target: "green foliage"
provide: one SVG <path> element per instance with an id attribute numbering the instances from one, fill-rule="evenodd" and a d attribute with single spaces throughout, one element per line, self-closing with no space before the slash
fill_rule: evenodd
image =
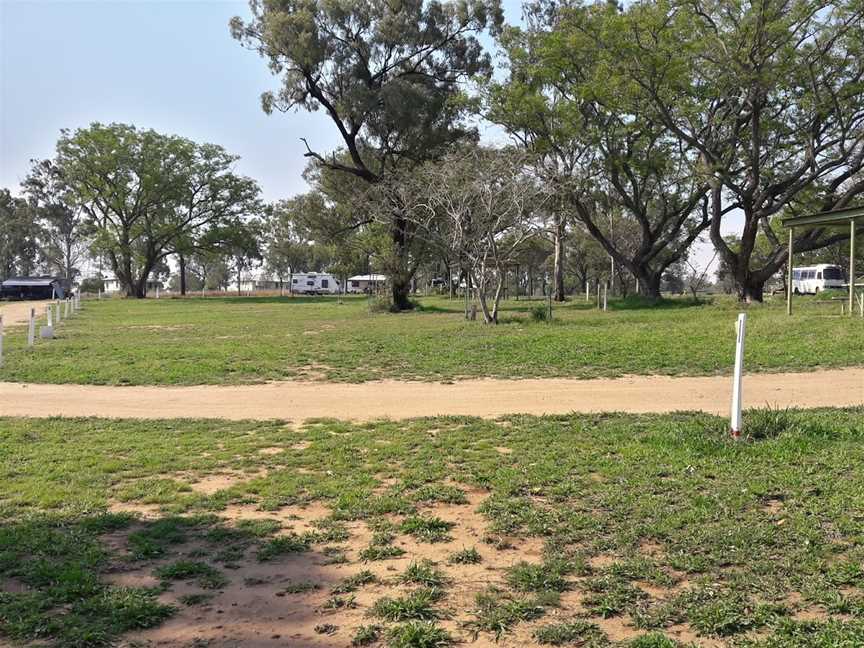
<path id="1" fill-rule="evenodd" d="M 443 629 L 428 621 L 413 621 L 392 627 L 387 634 L 388 648 L 443 648 L 454 643 L 453 638 Z"/>
<path id="2" fill-rule="evenodd" d="M 452 564 L 478 564 L 482 561 L 482 557 L 475 547 L 467 548 L 454 552 L 448 557 L 448 561 Z"/>
<path id="3" fill-rule="evenodd" d="M 453 528 L 454 523 L 446 521 L 436 517 L 408 516 L 401 524 L 400 528 L 402 532 L 407 533 L 424 542 L 434 543 L 448 541 L 450 538 L 448 534 L 449 530 Z"/>
<path id="4" fill-rule="evenodd" d="M 338 585 L 331 590 L 334 594 L 350 593 L 365 585 L 376 582 L 377 578 L 370 570 L 363 570 L 353 575 L 347 577 Z"/>
<path id="5" fill-rule="evenodd" d="M 533 632 L 534 639 L 539 643 L 545 645 L 559 645 L 598 646 L 606 644 L 606 637 L 597 625 L 583 620 L 575 620 L 565 623 L 542 625 Z"/>
<path id="6" fill-rule="evenodd" d="M 442 612 L 434 606 L 443 597 L 442 590 L 435 588 L 420 588 L 404 596 L 394 598 L 386 597 L 378 599 L 370 611 L 375 616 L 390 621 L 423 620 L 434 620 L 442 617 Z"/>
<path id="7" fill-rule="evenodd" d="M 181 560 L 159 567 L 154 574 L 164 581 L 181 580 L 193 580 L 201 587 L 207 589 L 218 589 L 224 587 L 229 581 L 220 571 L 206 563 L 198 561 Z"/>
<path id="8" fill-rule="evenodd" d="M 276 537 L 269 540 L 262 544 L 258 551 L 257 556 L 258 560 L 263 562 L 272 560 L 287 554 L 302 553 L 310 550 L 311 538 L 293 533 L 285 535 Z"/>
<path id="9" fill-rule="evenodd" d="M 180 137 L 160 134 L 152 130 L 140 130 L 130 125 L 93 123 L 89 127 L 63 132 L 57 144 L 57 166 L 76 204 L 88 204 L 90 217 L 88 224 L 95 232 L 94 249 L 112 260 L 112 270 L 129 296 L 145 297 L 147 278 L 178 241 L 196 240 L 204 247 L 215 247 L 222 239 L 214 236 L 215 231 L 234 232 L 247 216 L 253 216 L 260 208 L 258 201 L 259 188 L 253 180 L 235 175 L 232 168 L 237 159 L 218 146 L 210 144 L 200 145 Z"/>
<path id="10" fill-rule="evenodd" d="M 382 633 L 383 628 L 378 625 L 363 625 L 358 627 L 352 639 L 351 646 L 356 647 L 371 645 L 378 641 Z"/>
<path id="11" fill-rule="evenodd" d="M 447 581 L 446 576 L 437 568 L 436 564 L 428 560 L 423 560 L 419 562 L 412 562 L 401 576 L 400 580 L 405 583 L 410 583 L 432 588 L 441 588 Z"/>
<path id="12" fill-rule="evenodd" d="M 531 307 L 530 312 L 530 316 L 532 321 L 537 322 L 546 322 L 549 318 L 549 311 L 548 307 L 544 304 L 538 304 Z"/>

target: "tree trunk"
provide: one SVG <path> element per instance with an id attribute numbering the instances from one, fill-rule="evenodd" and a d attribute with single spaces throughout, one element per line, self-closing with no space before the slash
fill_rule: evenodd
<path id="1" fill-rule="evenodd" d="M 185 296 L 187 292 L 186 271 L 186 260 L 184 254 L 179 254 L 178 257 L 179 270 L 180 286 L 180 292 L 181 296 Z"/>
<path id="2" fill-rule="evenodd" d="M 399 311 L 409 310 L 414 307 L 409 298 L 412 277 L 409 268 L 407 237 L 408 221 L 398 208 L 395 212 L 391 233 L 396 259 L 396 265 L 391 277 L 391 286 L 393 306 L 394 310 Z"/>
<path id="3" fill-rule="evenodd" d="M 565 225 L 564 221 L 560 216 L 556 216 L 555 230 L 554 235 L 554 287 L 553 300 L 560 302 L 565 301 L 564 270 L 564 251 Z"/>
<path id="4" fill-rule="evenodd" d="M 763 302 L 764 296 L 764 281 L 760 281 L 751 274 L 746 280 L 738 284 L 738 289 L 737 289 L 739 301 L 746 303 Z"/>
<path id="5" fill-rule="evenodd" d="M 651 272 L 641 268 L 641 271 L 634 273 L 639 283 L 641 293 L 649 300 L 655 302 L 660 301 L 662 297 L 660 289 L 662 277 L 662 272 Z"/>

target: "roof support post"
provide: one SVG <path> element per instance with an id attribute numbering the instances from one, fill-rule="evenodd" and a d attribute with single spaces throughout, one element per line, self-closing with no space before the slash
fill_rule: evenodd
<path id="1" fill-rule="evenodd" d="M 850 222 L 850 251 L 849 282 L 849 315 L 852 316 L 854 304 L 856 263 L 855 256 L 855 247 L 856 219 L 851 217 Z"/>
<path id="2" fill-rule="evenodd" d="M 792 312 L 793 279 L 793 239 L 794 227 L 789 227 L 788 238 L 788 253 L 787 276 L 787 284 L 786 288 L 787 292 L 787 316 L 791 316 Z"/>

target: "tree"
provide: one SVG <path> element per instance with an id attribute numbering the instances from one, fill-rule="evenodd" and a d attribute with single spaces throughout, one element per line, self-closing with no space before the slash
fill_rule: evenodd
<path id="1" fill-rule="evenodd" d="M 609 84 L 607 68 L 615 63 L 598 56 L 597 39 L 612 38 L 622 19 L 615 4 L 560 8 L 541 3 L 529 14 L 528 31 L 511 29 L 503 40 L 508 56 L 511 78 L 491 89 L 491 118 L 502 124 L 525 145 L 542 156 L 542 171 L 561 197 L 552 208 L 552 227 L 556 261 L 555 268 L 556 297 L 563 299 L 564 244 L 567 207 L 617 263 L 639 279 L 645 295 L 653 299 L 660 299 L 660 281 L 666 268 L 683 258 L 694 241 L 710 224 L 707 199 L 708 184 L 695 170 L 699 152 L 642 107 L 646 101 L 637 87 Z M 610 223 L 615 214 L 634 223 L 624 227 L 637 238 L 620 237 Z"/>
<path id="2" fill-rule="evenodd" d="M 617 33 L 624 36 L 601 43 L 608 78 L 610 70 L 619 84 L 639 87 L 656 118 L 687 145 L 697 150 L 703 175 L 710 184 L 710 237 L 734 281 L 741 301 L 762 301 L 764 283 L 785 264 L 785 243 L 771 220 L 772 216 L 845 207 L 864 191 L 861 169 L 864 162 L 864 92 L 864 9 L 859 2 L 838 3 L 821 0 L 756 0 L 744 3 L 727 0 L 696 0 L 686 3 L 657 2 L 633 5 L 625 12 Z M 799 234 L 793 248 L 799 252 L 818 249 L 846 237 L 818 227 Z M 744 223 L 739 245 L 731 246 L 722 235 L 723 218 L 732 211 L 743 213 Z M 772 246 L 762 263 L 755 258 L 757 237 L 761 231 Z"/>
<path id="3" fill-rule="evenodd" d="M 306 141 L 306 155 L 325 167 L 375 185 L 415 165 L 440 156 L 452 142 L 476 137 L 476 132 L 465 125 L 463 119 L 470 105 L 463 97 L 463 82 L 491 72 L 491 62 L 475 36 L 487 28 L 495 32 L 504 20 L 499 0 L 465 0 L 445 3 L 416 0 L 358 0 L 354 2 L 332 2 L 324 0 L 250 0 L 252 18 L 248 23 L 236 16 L 231 22 L 231 35 L 267 60 L 273 73 L 281 76 L 281 89 L 261 95 L 264 111 L 323 110 L 337 131 L 345 147 L 343 159 L 314 150 Z M 412 307 L 408 297 L 412 276 L 417 266 L 410 257 L 412 232 L 401 204 L 390 207 L 388 223 L 394 266 L 390 276 L 395 308 L 404 309 Z"/>
<path id="4" fill-rule="evenodd" d="M 175 250 L 177 241 L 186 238 L 192 240 L 206 229 L 259 211 L 258 188 L 256 182 L 233 174 L 230 169 L 237 159 L 218 146 L 209 144 L 199 145 L 188 140 L 122 124 L 105 125 L 94 123 L 89 128 L 63 132 L 57 147 L 57 165 L 79 206 L 85 211 L 95 232 L 94 248 L 109 260 L 113 271 L 129 296 L 143 298 L 146 294 L 146 284 L 151 272 Z"/>
<path id="5" fill-rule="evenodd" d="M 250 269 L 258 261 L 263 260 L 260 243 L 263 224 L 256 219 L 248 220 L 237 218 L 231 222 L 214 229 L 208 234 L 209 243 L 204 247 L 211 249 L 215 249 L 220 252 L 227 265 L 233 269 L 238 295 L 242 294 L 241 284 L 243 272 Z"/>
<path id="6" fill-rule="evenodd" d="M 266 243 L 263 253 L 266 267 L 277 276 L 280 282 L 280 290 L 285 279 L 290 280 L 292 274 L 302 269 L 308 271 L 323 271 L 331 252 L 312 240 L 308 224 L 322 218 L 329 222 L 328 216 L 321 216 L 329 210 L 323 196 L 318 192 L 313 191 L 272 205 L 268 211 L 265 225 Z"/>
<path id="7" fill-rule="evenodd" d="M 512 266 L 523 243 L 536 234 L 535 215 L 545 202 L 542 187 L 526 173 L 527 161 L 526 156 L 507 150 L 491 150 L 472 146 L 455 151 L 438 162 L 427 163 L 415 175 L 412 183 L 404 183 L 392 189 L 399 192 L 398 199 L 407 206 L 406 217 L 412 220 L 423 238 L 438 248 L 451 250 L 451 257 L 459 259 L 464 271 L 476 288 L 485 323 L 498 324 L 498 310 L 504 289 L 508 268 Z"/>
<path id="8" fill-rule="evenodd" d="M 80 272 L 79 265 L 87 257 L 89 232 L 84 223 L 80 208 L 75 203 L 74 197 L 63 176 L 62 170 L 50 160 L 32 161 L 30 173 L 23 183 L 23 188 L 29 196 L 41 224 L 42 254 L 45 262 L 50 269 L 57 272 L 71 283 Z"/>
<path id="9" fill-rule="evenodd" d="M 16 275 L 30 275 L 35 270 L 40 252 L 39 239 L 41 232 L 37 219 L 36 209 L 22 198 L 12 196 L 9 190 L 0 188 L 0 280 Z"/>

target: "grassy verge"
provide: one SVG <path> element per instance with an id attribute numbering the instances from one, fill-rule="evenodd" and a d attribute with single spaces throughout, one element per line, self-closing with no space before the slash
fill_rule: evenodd
<path id="1" fill-rule="evenodd" d="M 319 420 L 296 430 L 278 423 L 0 419 L 0 581 L 0 637 L 17 642 L 47 642 L 59 646 L 98 646 L 174 623 L 208 632 L 195 621 L 225 610 L 249 587 L 270 596 L 273 616 L 309 609 L 308 632 L 332 637 L 328 645 L 444 646 L 473 636 L 531 645 L 662 647 L 684 645 L 741 646 L 858 646 L 864 641 L 864 471 L 864 408 L 798 412 L 756 411 L 746 414 L 747 440 L 729 441 L 724 420 L 703 415 L 515 417 L 494 421 L 458 418 L 353 424 Z M 120 585 L 117 573 L 150 578 L 146 586 Z M 293 632 L 304 633 L 301 616 L 292 616 Z"/>
<path id="2" fill-rule="evenodd" d="M 507 301 L 499 327 L 463 320 L 460 302 L 437 298 L 424 299 L 420 311 L 402 314 L 370 313 L 365 298 L 348 298 L 340 305 L 335 298 L 213 298 L 209 299 L 109 300 L 87 304 L 84 312 L 60 326 L 57 339 L 38 342 L 35 350 L 26 350 L 23 327 L 6 335 L 6 364 L 0 371 L 0 380 L 92 384 L 219 384 L 305 378 L 355 382 L 383 378 L 435 380 L 475 377 L 615 376 L 625 374 L 711 374 L 729 371 L 734 343 L 733 324 L 740 306 L 727 299 L 700 305 L 674 299 L 652 309 L 637 301 L 612 302 L 606 314 L 577 299 L 556 308 L 553 323 L 532 323 L 529 302 Z M 864 364 L 864 325 L 860 319 L 841 318 L 832 306 L 820 305 L 810 298 L 799 298 L 794 318 L 787 318 L 780 302 L 749 308 L 747 364 L 750 371 L 802 370 Z"/>

